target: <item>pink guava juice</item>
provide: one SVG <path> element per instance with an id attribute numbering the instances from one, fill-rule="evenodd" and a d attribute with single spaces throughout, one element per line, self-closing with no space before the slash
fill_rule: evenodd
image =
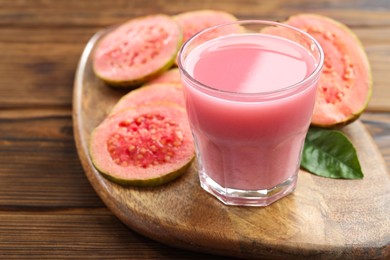
<path id="1" fill-rule="evenodd" d="M 315 100 L 317 79 L 304 81 L 313 73 L 318 64 L 310 52 L 295 42 L 276 36 L 256 33 L 228 35 L 204 42 L 190 51 L 180 66 L 186 71 L 182 74 L 187 110 L 197 149 L 198 168 L 202 187 L 227 204 L 249 204 L 265 206 L 295 190 L 296 181 L 304 139 L 309 126 Z M 252 201 L 248 203 L 244 200 L 249 196 Z"/>

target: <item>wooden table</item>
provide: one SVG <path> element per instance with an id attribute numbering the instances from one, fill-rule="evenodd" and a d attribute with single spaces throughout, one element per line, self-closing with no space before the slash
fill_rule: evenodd
<path id="1" fill-rule="evenodd" d="M 280 20 L 297 13 L 309 12 L 327 15 L 347 24 L 360 37 L 367 52 L 372 66 L 374 82 L 374 95 L 367 111 L 362 117 L 362 121 L 376 142 L 388 166 L 390 165 L 390 2 L 386 0 L 326 1 L 292 0 L 254 1 L 247 0 L 181 1 L 177 0 L 161 1 L 133 0 L 129 1 L 113 0 L 108 1 L 50 0 L 15 1 L 0 0 L 0 259 L 19 258 L 74 258 L 171 259 L 175 258 L 196 259 L 209 259 L 226 258 L 177 249 L 146 238 L 125 226 L 105 206 L 92 188 L 85 175 L 78 158 L 73 135 L 72 116 L 72 97 L 74 76 L 78 61 L 86 43 L 95 32 L 107 26 L 125 21 L 132 17 L 159 12 L 173 14 L 196 9 L 216 9 L 228 11 L 243 19 L 250 18 Z"/>

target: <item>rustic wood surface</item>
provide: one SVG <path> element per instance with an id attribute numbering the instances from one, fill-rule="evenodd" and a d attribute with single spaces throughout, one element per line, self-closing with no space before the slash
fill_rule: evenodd
<path id="1" fill-rule="evenodd" d="M 296 13 L 311 12 L 327 15 L 345 23 L 360 37 L 369 57 L 372 66 L 374 82 L 374 94 L 367 111 L 362 117 L 362 122 L 374 139 L 389 169 L 390 163 L 390 45 L 390 2 L 386 0 L 326 1 L 283 0 L 265 1 L 236 0 L 192 1 L 153 1 L 137 0 L 127 1 L 117 0 L 107 1 L 51 0 L 14 1 L 0 0 L 0 259 L 48 258 L 159 259 L 226 259 L 221 257 L 174 248 L 144 237 L 126 226 L 109 210 L 95 192 L 85 175 L 76 150 L 73 133 L 72 114 L 73 82 L 78 61 L 87 42 L 94 33 L 107 26 L 123 22 L 131 17 L 160 12 L 171 14 L 197 9 L 216 9 L 228 11 L 243 19 L 254 18 L 281 20 Z M 389 233 L 379 233 L 378 236 L 390 242 Z M 381 245 L 384 252 L 390 250 L 388 245 Z"/>

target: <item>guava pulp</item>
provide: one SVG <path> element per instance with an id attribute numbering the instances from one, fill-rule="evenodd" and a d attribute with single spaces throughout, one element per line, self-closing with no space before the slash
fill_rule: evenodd
<path id="1" fill-rule="evenodd" d="M 180 72 L 178 68 L 173 68 L 167 71 L 166 71 L 154 79 L 150 81 L 147 82 L 146 85 L 154 84 L 159 83 L 170 83 L 181 84 L 180 73 Z"/>
<path id="2" fill-rule="evenodd" d="M 114 114 L 120 111 L 125 109 L 132 108 L 142 105 L 159 102 L 171 102 L 184 107 L 185 103 L 183 92 L 180 84 L 168 83 L 157 83 L 155 84 L 147 85 L 132 91 L 122 97 L 116 104 L 111 111 L 110 114 Z"/>
<path id="3" fill-rule="evenodd" d="M 90 152 L 93 163 L 98 170 L 110 179 L 118 183 L 141 186 L 153 186 L 162 184 L 178 177 L 186 171 L 194 157 L 194 146 L 190 130 L 184 109 L 171 103 L 144 105 L 133 109 L 124 110 L 108 117 L 93 131 L 90 141 Z"/>
<path id="4" fill-rule="evenodd" d="M 191 11 L 179 14 L 174 17 L 179 23 L 183 30 L 183 42 L 187 41 L 191 37 L 197 33 L 209 27 L 224 23 L 237 21 L 237 19 L 235 16 L 229 13 L 221 11 L 207 10 L 199 10 L 195 11 Z"/>
<path id="5" fill-rule="evenodd" d="M 369 61 L 362 45 L 356 35 L 344 25 L 330 18 L 318 15 L 308 14 L 303 14 L 290 17 L 285 23 L 305 31 L 311 35 L 319 42 L 323 49 L 325 56 L 324 65 L 318 89 L 316 102 L 312 119 L 312 124 L 317 126 L 326 127 L 332 127 L 349 123 L 358 118 L 367 106 L 371 96 L 372 88 L 372 79 Z"/>
<path id="6" fill-rule="evenodd" d="M 138 85 L 152 78 L 171 67 L 174 62 L 177 53 L 182 41 L 182 30 L 176 21 L 169 16 L 165 15 L 151 15 L 133 19 L 121 25 L 112 31 L 107 33 L 97 44 L 93 58 L 93 67 L 96 75 L 108 83 L 115 86 L 127 86 Z"/>

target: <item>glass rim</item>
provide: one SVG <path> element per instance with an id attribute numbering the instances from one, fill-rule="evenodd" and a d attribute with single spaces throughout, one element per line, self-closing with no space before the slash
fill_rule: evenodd
<path id="1" fill-rule="evenodd" d="M 314 78 L 320 75 L 324 62 L 324 53 L 322 48 L 318 41 L 312 36 L 308 33 L 302 30 L 292 26 L 278 22 L 274 21 L 266 20 L 236 20 L 238 21 L 224 23 L 210 27 L 199 32 L 190 37 L 181 47 L 178 53 L 178 66 L 185 76 L 187 78 L 198 86 L 207 90 L 223 94 L 230 95 L 234 95 L 238 97 L 252 97 L 267 96 L 275 94 L 282 94 L 287 91 L 292 90 L 299 89 L 299 87 L 304 86 Z M 258 24 L 267 25 L 277 27 L 284 27 L 299 33 L 303 35 L 309 39 L 315 46 L 319 53 L 319 57 L 316 68 L 307 76 L 303 79 L 293 84 L 276 90 L 260 92 L 248 93 L 242 92 L 228 91 L 213 87 L 207 85 L 197 80 L 191 75 L 188 72 L 184 66 L 183 61 L 183 53 L 186 49 L 195 39 L 204 34 L 210 31 L 223 27 L 230 26 L 236 24 L 241 25 Z"/>

